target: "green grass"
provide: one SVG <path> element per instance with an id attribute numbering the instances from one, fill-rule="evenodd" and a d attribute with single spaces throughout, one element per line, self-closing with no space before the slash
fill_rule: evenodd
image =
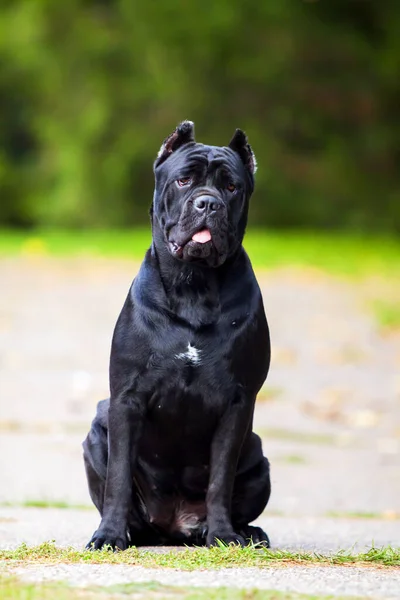
<path id="1" fill-rule="evenodd" d="M 395 276 L 400 274 L 400 241 L 393 237 L 369 236 L 341 233 L 271 231 L 251 229 L 247 232 L 244 244 L 256 268 L 272 268 L 285 266 L 314 267 L 339 275 L 365 276 L 373 273 Z M 56 230 L 39 230 L 31 232 L 0 230 L 0 256 L 21 255 L 82 256 L 98 256 L 128 258 L 141 260 L 150 243 L 150 226 L 129 230 L 100 230 L 78 231 Z"/>
<path id="2" fill-rule="evenodd" d="M 276 457 L 275 456 L 275 461 L 283 463 L 292 464 L 296 464 L 298 465 L 307 463 L 307 460 L 303 456 L 292 454 L 294 455 L 284 455 Z"/>
<path id="3" fill-rule="evenodd" d="M 362 564 L 370 564 L 400 567 L 400 547 L 396 548 L 388 547 L 378 548 L 372 547 L 367 552 L 355 553 L 348 551 L 340 551 L 332 555 L 323 555 L 312 552 L 301 551 L 297 552 L 260 548 L 252 546 L 241 548 L 233 545 L 208 548 L 202 547 L 193 549 L 184 547 L 177 550 L 171 550 L 164 553 L 131 548 L 124 552 L 78 550 L 71 548 L 59 548 L 52 542 L 47 542 L 38 546 L 30 547 L 24 544 L 13 550 L 0 550 L 0 560 L 7 561 L 18 561 L 38 563 L 84 563 L 99 564 L 104 563 L 138 565 L 150 568 L 161 568 L 165 567 L 190 571 L 198 569 L 213 569 L 235 567 L 267 567 L 273 565 L 290 563 L 303 564 L 310 564 L 315 563 L 329 565 Z"/>
<path id="4" fill-rule="evenodd" d="M 336 511 L 328 511 L 326 514 L 327 517 L 332 518 L 338 518 L 361 519 L 375 519 L 396 520 L 400 518 L 400 514 L 393 511 L 383 512 L 374 512 L 352 511 L 346 511 L 342 512 Z"/>
<path id="5" fill-rule="evenodd" d="M 372 305 L 372 310 L 375 317 L 379 325 L 384 331 L 388 331 L 400 328 L 400 301 L 396 302 L 388 300 L 384 300 L 380 299 L 373 302 Z"/>
<path id="6" fill-rule="evenodd" d="M 347 511 L 343 512 L 335 511 L 327 511 L 326 516 L 329 518 L 339 518 L 362 519 L 379 519 L 383 517 L 380 513 L 370 512 Z"/>
<path id="7" fill-rule="evenodd" d="M 345 600 L 350 597 L 300 594 L 293 592 L 284 592 L 264 590 L 243 590 L 231 588 L 192 588 L 162 585 L 156 582 L 126 584 L 103 587 L 94 587 L 82 589 L 74 589 L 62 583 L 28 583 L 9 577 L 4 577 L 0 582 L 0 593 L 2 600 L 83 600 L 102 599 L 107 600 L 129 598 L 144 599 L 219 600 Z"/>
<path id="8" fill-rule="evenodd" d="M 335 445 L 337 440 L 335 436 L 327 434 L 297 431 L 286 429 L 259 427 L 255 426 L 255 431 L 258 435 L 267 440 L 270 439 L 276 439 L 284 441 L 311 444 L 318 444 Z"/>
<path id="9" fill-rule="evenodd" d="M 283 391 L 281 388 L 266 386 L 268 385 L 264 385 L 261 389 L 257 396 L 257 401 L 260 402 L 267 402 L 278 399 L 281 395 L 282 395 Z"/>
<path id="10" fill-rule="evenodd" d="M 28 499 L 21 502 L 4 502 L 0 503 L 0 507 L 12 507 L 35 508 L 47 509 L 51 508 L 58 509 L 81 510 L 93 510 L 96 508 L 92 505 L 76 504 L 60 500 L 32 499 Z"/>
<path id="11" fill-rule="evenodd" d="M 62 431 L 66 433 L 77 434 L 86 434 L 88 429 L 87 422 L 75 422 L 71 423 L 67 422 L 47 422 L 43 421 L 39 422 L 35 422 L 11 420 L 0 420 L 0 432 L 13 433 L 22 433 L 47 434 Z"/>

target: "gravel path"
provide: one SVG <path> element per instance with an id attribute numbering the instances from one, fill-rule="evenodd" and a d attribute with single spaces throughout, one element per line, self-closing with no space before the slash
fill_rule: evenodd
<path id="1" fill-rule="evenodd" d="M 29 581 L 40 581 L 62 580 L 77 586 L 97 585 L 102 586 L 134 582 L 139 583 L 155 581 L 165 585 L 203 587 L 234 587 L 248 589 L 264 589 L 313 594 L 359 596 L 377 599 L 398 600 L 400 593 L 399 573 L 361 568 L 337 567 L 303 567 L 293 566 L 282 568 L 268 568 L 263 570 L 251 568 L 237 569 L 222 569 L 217 571 L 181 572 L 173 570 L 149 569 L 118 565 L 55 565 L 38 568 L 33 566 L 14 569 L 15 574 Z"/>
<path id="2" fill-rule="evenodd" d="M 271 330 L 273 353 L 270 376 L 257 404 L 255 426 L 263 438 L 265 451 L 271 460 L 273 491 L 268 509 L 262 519 L 276 547 L 292 549 L 300 547 L 325 552 L 344 547 L 390 544 L 400 545 L 400 337 L 383 337 L 365 309 L 367 285 L 346 283 L 313 273 L 284 270 L 259 276 Z M 90 504 L 83 470 L 81 444 L 93 416 L 96 402 L 108 394 L 108 356 L 113 326 L 138 265 L 129 262 L 88 259 L 9 258 L 0 260 L 0 281 L 4 282 L 0 299 L 0 503 L 18 503 L 35 500 L 64 501 L 73 504 Z M 59 543 L 81 546 L 99 523 L 96 511 L 63 511 L 2 508 L 0 515 L 0 547 L 16 546 L 22 540 L 33 543 L 55 538 Z M 321 579 L 317 569 L 290 570 L 274 569 L 256 579 L 258 584 L 283 589 L 293 581 L 303 581 L 308 591 L 318 591 Z M 390 597 L 393 574 L 381 572 L 357 575 L 358 569 L 341 569 L 335 589 L 337 594 L 351 571 L 358 594 L 367 594 L 362 586 L 376 577 L 369 590 L 380 590 L 382 597 Z M 373 515 L 382 519 L 347 519 L 352 513 Z M 379 584 L 382 577 L 389 587 Z"/>

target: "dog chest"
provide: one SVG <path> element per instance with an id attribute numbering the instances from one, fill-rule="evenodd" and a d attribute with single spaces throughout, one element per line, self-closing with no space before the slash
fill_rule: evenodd
<path id="1" fill-rule="evenodd" d="M 175 358 L 180 361 L 182 361 L 186 364 L 192 366 L 200 366 L 202 358 L 201 353 L 202 355 L 202 350 L 193 345 L 189 342 L 186 351 L 175 354 Z"/>

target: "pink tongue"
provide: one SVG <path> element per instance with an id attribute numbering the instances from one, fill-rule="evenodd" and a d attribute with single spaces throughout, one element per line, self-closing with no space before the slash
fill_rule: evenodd
<path id="1" fill-rule="evenodd" d="M 193 235 L 192 240 L 196 242 L 204 244 L 205 243 L 211 240 L 211 234 L 209 230 L 205 229 L 200 231 Z"/>

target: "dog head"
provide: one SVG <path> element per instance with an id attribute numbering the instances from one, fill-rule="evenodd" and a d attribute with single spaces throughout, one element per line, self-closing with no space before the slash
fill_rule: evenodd
<path id="1" fill-rule="evenodd" d="M 189 121 L 183 121 L 164 141 L 154 164 L 155 188 L 152 212 L 153 229 L 157 225 L 162 235 L 157 237 L 157 243 L 165 245 L 171 255 L 177 259 L 188 262 L 195 262 L 211 267 L 217 267 L 223 264 L 228 257 L 233 255 L 241 245 L 246 227 L 249 200 L 254 188 L 255 157 L 243 131 L 237 129 L 228 147 L 218 147 L 196 143 L 194 136 L 194 124 Z"/>

